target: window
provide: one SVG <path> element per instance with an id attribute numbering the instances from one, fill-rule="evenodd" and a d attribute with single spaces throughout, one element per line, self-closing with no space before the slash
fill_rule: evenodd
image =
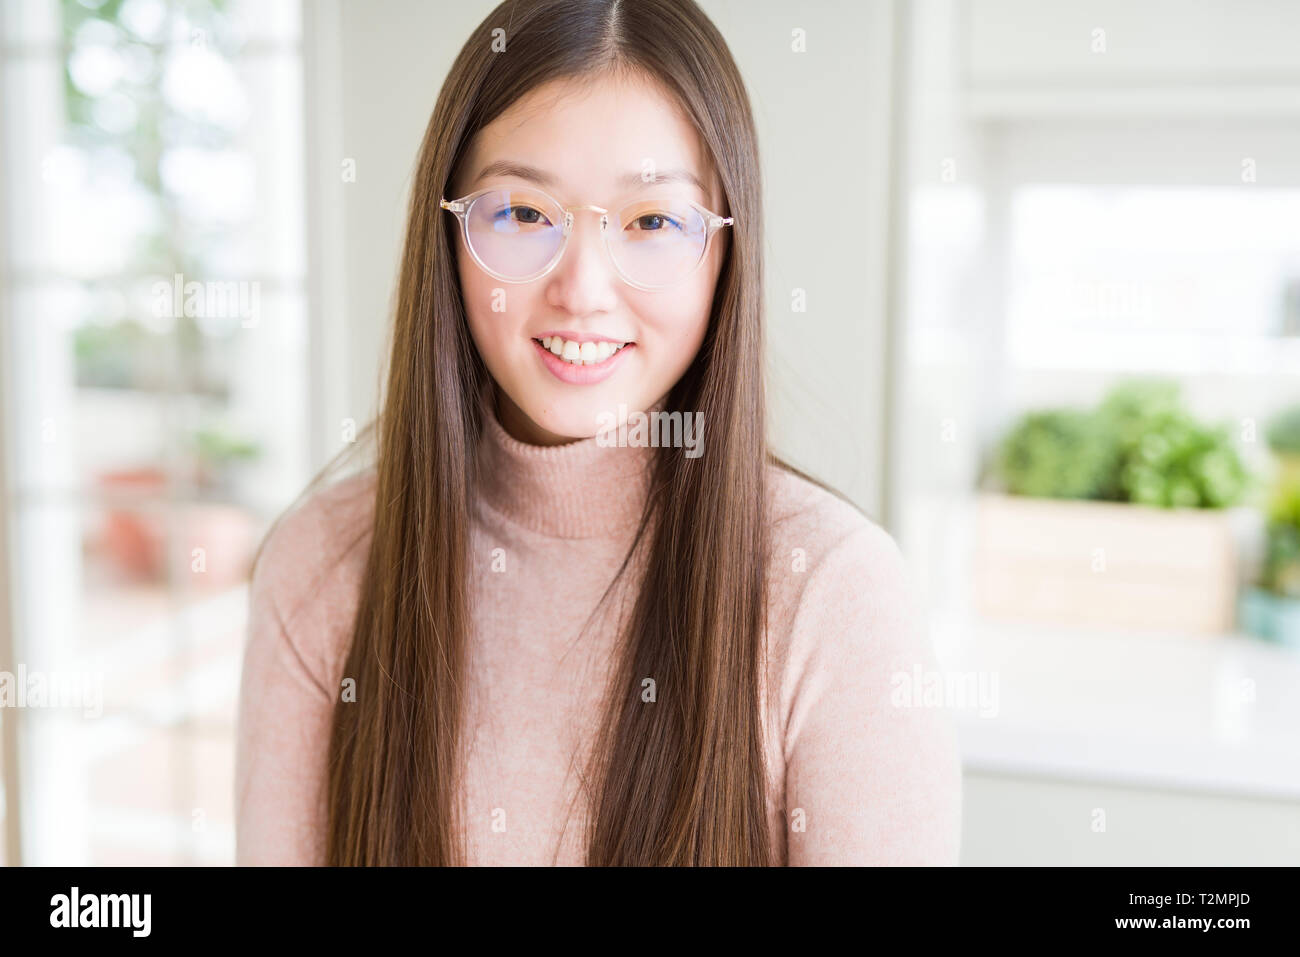
<path id="1" fill-rule="evenodd" d="M 1300 221 L 1300 189 L 1026 184 L 1017 187 L 1011 195 L 1007 351 L 1015 366 L 1179 375 L 1201 375 L 1256 370 L 1279 362 L 1300 373 L 1300 248 L 1294 224 Z"/>
<path id="2" fill-rule="evenodd" d="M 1091 406 L 1122 378 L 1139 377 L 1176 381 L 1190 409 L 1207 422 L 1263 425 L 1300 397 L 1300 241 L 1293 225 L 1300 214 L 1300 142 L 1290 122 L 1242 121 L 1230 130 L 1193 119 L 1158 123 L 1050 117 L 994 123 L 966 122 L 961 136 L 933 137 L 963 157 L 955 180 L 943 180 L 944 154 L 909 189 L 906 282 L 900 337 L 900 387 L 894 479 L 897 527 L 935 617 L 965 622 L 970 616 L 975 493 L 985 478 L 991 450 L 1012 422 L 1029 409 Z M 1249 465 L 1266 475 L 1268 449 L 1262 441 L 1238 444 Z"/>
<path id="3" fill-rule="evenodd" d="M 233 735 L 245 617 L 247 564 L 268 522 L 309 478 L 308 369 L 303 198 L 303 98 L 299 4 L 285 0 L 19 0 L 5 4 L 0 36 L 5 221 L 3 314 L 8 334 L 5 428 L 12 466 L 7 511 L 11 532 L 16 662 L 33 697 L 18 713 L 23 863 L 45 865 L 230 863 L 233 859 Z"/>

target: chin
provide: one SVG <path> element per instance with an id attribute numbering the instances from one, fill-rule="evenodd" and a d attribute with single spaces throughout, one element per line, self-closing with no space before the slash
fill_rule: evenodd
<path id="1" fill-rule="evenodd" d="M 590 438 L 603 431 L 618 427 L 630 412 L 640 410 L 642 406 L 637 395 L 630 395 L 623 389 L 602 389 L 598 391 L 574 390 L 573 394 L 534 399 L 523 411 L 538 428 L 552 434 L 574 440 Z"/>
<path id="2" fill-rule="evenodd" d="M 599 417 L 604 408 L 604 404 L 592 398 L 577 397 L 558 404 L 547 405 L 531 410 L 525 410 L 533 422 L 540 428 L 552 434 L 574 440 L 594 437 L 601 428 Z"/>

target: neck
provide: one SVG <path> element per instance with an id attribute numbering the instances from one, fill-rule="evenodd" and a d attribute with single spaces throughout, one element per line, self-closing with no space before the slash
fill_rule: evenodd
<path id="1" fill-rule="evenodd" d="M 479 475 L 481 498 L 488 506 L 520 526 L 551 537 L 568 538 L 614 537 L 629 534 L 637 527 L 649 487 L 655 449 L 647 446 L 615 444 L 617 432 L 580 439 L 561 438 L 555 443 L 531 443 L 518 438 L 504 427 L 495 402 L 488 401 L 484 410 Z"/>
<path id="2" fill-rule="evenodd" d="M 495 412 L 497 420 L 511 437 L 530 445 L 547 446 L 563 445 L 574 441 L 573 437 L 553 433 L 540 427 L 520 409 L 516 403 L 502 390 L 497 389 Z"/>

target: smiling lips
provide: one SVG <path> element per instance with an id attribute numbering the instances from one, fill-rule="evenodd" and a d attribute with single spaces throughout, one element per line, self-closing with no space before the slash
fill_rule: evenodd
<path id="1" fill-rule="evenodd" d="M 576 365 L 595 365 L 605 361 L 625 347 L 629 343 L 620 343 L 610 340 L 590 341 L 580 342 L 570 339 L 557 336 L 544 336 L 539 340 L 543 347 L 565 362 Z"/>
<path id="2" fill-rule="evenodd" d="M 589 385 L 602 381 L 614 372 L 625 356 L 636 350 L 636 343 L 585 337 L 586 341 L 579 341 L 556 334 L 547 334 L 532 340 L 544 365 L 558 379 L 568 384 Z"/>

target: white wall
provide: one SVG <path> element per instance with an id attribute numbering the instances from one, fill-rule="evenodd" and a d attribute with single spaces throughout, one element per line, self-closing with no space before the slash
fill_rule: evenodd
<path id="1" fill-rule="evenodd" d="M 889 96 L 892 0 L 791 5 L 775 0 L 707 0 L 701 4 L 727 39 L 749 86 L 759 131 L 765 180 L 771 399 L 774 441 L 792 460 L 836 485 L 874 515 L 880 506 L 885 411 L 885 260 L 889 161 Z M 319 454 L 339 448 L 337 422 L 346 415 L 363 422 L 374 409 L 404 223 L 406 199 L 419 142 L 447 68 L 472 27 L 496 5 L 492 2 L 429 2 L 394 0 L 356 4 L 330 1 L 312 5 L 307 34 L 312 145 L 317 263 L 325 263 L 316 314 L 322 326 L 321 358 L 328 390 L 316 396 L 322 412 Z M 356 160 L 356 182 L 344 184 L 339 170 L 344 157 Z M 792 290 L 806 290 L 807 313 L 792 313 Z M 791 52 L 792 30 L 806 31 L 806 53 Z"/>

